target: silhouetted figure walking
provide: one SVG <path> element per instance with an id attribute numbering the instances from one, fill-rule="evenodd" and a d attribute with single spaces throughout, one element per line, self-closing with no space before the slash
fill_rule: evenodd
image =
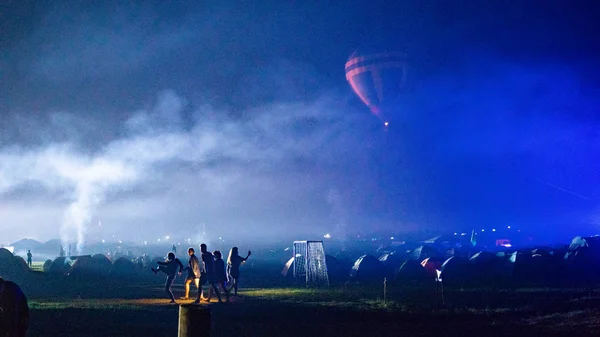
<path id="1" fill-rule="evenodd" d="M 18 285 L 13 282 L 0 278 L 0 337 L 24 337 L 28 328 L 29 316 L 29 310 L 26 297 Z"/>
<path id="2" fill-rule="evenodd" d="M 227 280 L 227 276 L 225 264 L 224 260 L 222 259 L 222 255 L 220 251 L 217 250 L 213 252 L 214 259 L 215 257 L 214 264 L 214 269 L 215 273 L 216 283 L 222 289 L 226 296 L 227 301 L 229 301 L 229 292 L 226 286 Z"/>
<path id="3" fill-rule="evenodd" d="M 188 271 L 188 275 L 185 282 L 185 295 L 182 299 L 189 300 L 190 284 L 193 280 L 198 290 L 198 294 L 196 302 L 200 301 L 201 292 L 200 281 L 200 274 L 201 274 L 199 261 L 195 253 L 194 249 L 190 247 L 188 250 L 188 254 L 190 257 L 188 262 L 188 266 L 183 269 Z"/>
<path id="4" fill-rule="evenodd" d="M 28 250 L 27 255 L 27 263 L 30 268 L 32 267 L 32 254 L 30 250 Z"/>
<path id="5" fill-rule="evenodd" d="M 206 244 L 201 244 L 200 247 L 202 255 L 202 260 L 204 264 L 204 269 L 201 278 L 201 287 L 205 284 L 209 285 L 208 297 L 205 301 L 210 302 L 213 289 L 218 297 L 218 302 L 222 302 L 220 294 L 217 287 L 216 278 L 214 267 L 214 257 L 211 253 L 207 251 L 207 247 Z"/>
<path id="6" fill-rule="evenodd" d="M 234 296 L 237 296 L 239 279 L 240 274 L 239 269 L 242 263 L 245 263 L 251 254 L 251 251 L 248 251 L 248 255 L 244 258 L 239 255 L 238 251 L 238 247 L 233 247 L 230 251 L 228 258 L 228 272 L 229 278 L 232 283 L 229 290 L 234 289 Z"/>
<path id="7" fill-rule="evenodd" d="M 176 258 L 174 252 L 168 253 L 167 262 L 163 262 L 159 261 L 157 262 L 159 266 L 157 269 L 151 268 L 152 271 L 156 274 L 160 271 L 165 273 L 167 275 L 167 279 L 165 285 L 165 289 L 168 295 L 171 300 L 171 303 L 175 303 L 175 299 L 173 294 L 171 288 L 179 268 L 179 274 L 181 274 L 184 267 L 180 260 Z"/>

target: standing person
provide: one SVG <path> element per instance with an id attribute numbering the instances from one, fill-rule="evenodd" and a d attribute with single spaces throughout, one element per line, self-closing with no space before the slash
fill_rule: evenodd
<path id="1" fill-rule="evenodd" d="M 227 277 L 225 263 L 222 258 L 222 255 L 220 251 L 216 250 L 213 254 L 215 258 L 214 264 L 214 268 L 216 280 L 216 284 L 221 287 L 226 296 L 227 301 L 229 302 L 229 292 L 226 286 L 227 281 Z"/>
<path id="2" fill-rule="evenodd" d="M 28 250 L 27 255 L 27 263 L 30 268 L 32 267 L 32 254 L 30 250 Z"/>
<path id="3" fill-rule="evenodd" d="M 210 303 L 212 292 L 214 290 L 217 296 L 220 303 L 222 303 L 221 297 L 217 287 L 216 280 L 216 276 L 214 266 L 214 257 L 211 253 L 207 251 L 207 244 L 201 244 L 200 247 L 202 255 L 202 260 L 204 264 L 204 268 L 203 273 L 201 279 L 201 286 L 207 283 L 209 286 L 208 296 L 206 301 Z"/>
<path id="4" fill-rule="evenodd" d="M 166 284 L 165 285 L 165 289 L 171 301 L 170 303 L 175 303 L 175 299 L 173 294 L 171 290 L 171 287 L 175 279 L 177 273 L 179 268 L 179 274 L 181 275 L 184 267 L 180 260 L 176 258 L 174 252 L 169 252 L 167 258 L 167 262 L 163 262 L 159 261 L 156 263 L 160 266 L 157 269 L 153 268 L 150 269 L 156 274 L 160 271 L 164 272 L 167 276 Z"/>
<path id="5" fill-rule="evenodd" d="M 26 297 L 18 285 L 10 281 L 6 281 L 0 277 L 0 336 L 5 337 L 24 337 L 28 328 L 29 316 L 29 310 Z"/>
<path id="6" fill-rule="evenodd" d="M 201 294 L 200 281 L 200 264 L 198 259 L 193 248 L 190 247 L 188 250 L 188 254 L 190 257 L 188 262 L 188 266 L 184 270 L 188 270 L 188 275 L 185 282 L 185 296 L 180 299 L 189 300 L 190 284 L 193 280 L 197 288 L 198 292 L 198 296 L 196 302 L 199 302 Z"/>
<path id="7" fill-rule="evenodd" d="M 239 269 L 241 264 L 246 262 L 250 255 L 251 255 L 251 251 L 248 251 L 248 255 L 244 258 L 239 255 L 238 251 L 238 247 L 234 247 L 230 250 L 229 254 L 227 264 L 228 262 L 228 270 L 229 278 L 232 282 L 230 289 L 230 291 L 233 286 L 234 290 L 234 296 L 237 296 L 238 289 Z"/>

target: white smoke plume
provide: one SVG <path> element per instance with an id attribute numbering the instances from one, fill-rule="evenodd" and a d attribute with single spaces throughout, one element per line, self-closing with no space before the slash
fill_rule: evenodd
<path id="1" fill-rule="evenodd" d="M 224 161 L 231 160 L 244 162 L 247 167 L 254 165 L 264 166 L 285 156 L 301 156 L 311 153 L 320 141 L 301 139 L 294 139 L 286 134 L 295 121 L 314 118 L 330 120 L 327 114 L 321 114 L 320 106 L 329 102 L 317 102 L 313 107 L 303 104 L 274 106 L 269 110 L 252 111 L 253 118 L 243 121 L 224 118 L 209 118 L 215 115 L 210 111 L 198 110 L 194 114 L 198 120 L 186 125 L 183 121 L 186 102 L 170 90 L 160 94 L 156 107 L 149 111 L 137 111 L 124 124 L 124 134 L 105 143 L 96 150 L 81 148 L 80 144 L 53 142 L 29 148 L 21 145 L 0 147 L 0 195 L 14 193 L 28 186 L 39 186 L 46 192 L 57 196 L 68 205 L 64 211 L 59 233 L 64 246 L 72 242 L 77 242 L 77 251 L 81 252 L 86 239 L 86 230 L 98 206 L 102 204 L 109 195 L 129 190 L 144 182 L 151 182 L 164 173 L 166 167 L 177 167 L 188 165 L 210 165 L 214 160 Z M 317 140 L 325 136 L 316 133 Z"/>
<path id="2" fill-rule="evenodd" d="M 327 198 L 327 202 L 332 206 L 331 214 L 335 223 L 334 235 L 344 244 L 346 240 L 347 236 L 348 214 L 342 195 L 339 189 L 335 188 L 331 188 L 328 193 Z"/>

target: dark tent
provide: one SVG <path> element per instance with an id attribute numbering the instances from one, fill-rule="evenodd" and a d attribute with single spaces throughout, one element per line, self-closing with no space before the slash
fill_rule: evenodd
<path id="1" fill-rule="evenodd" d="M 510 281 L 512 277 L 514 264 L 506 257 L 500 257 L 493 253 L 482 251 L 475 254 L 469 259 L 471 280 L 480 285 L 493 285 L 504 284 Z"/>
<path id="2" fill-rule="evenodd" d="M 379 257 L 379 261 L 383 264 L 384 268 L 385 268 L 387 277 L 391 278 L 395 277 L 398 270 L 404 261 L 402 259 L 398 254 L 390 253 L 383 255 Z"/>
<path id="3" fill-rule="evenodd" d="M 341 282 L 346 280 L 351 267 L 345 265 L 343 261 L 341 261 L 334 257 L 330 255 L 325 256 L 328 273 L 330 283 L 331 282 Z"/>
<path id="4" fill-rule="evenodd" d="M 546 285 L 554 283 L 560 275 L 560 266 L 555 258 L 548 254 L 534 254 L 524 251 L 526 252 L 517 252 L 514 262 L 514 280 L 516 284 L 539 285 Z"/>
<path id="5" fill-rule="evenodd" d="M 573 239 L 564 258 L 566 262 L 566 274 L 570 280 L 570 282 L 581 285 L 590 285 L 600 281 L 600 236 L 584 237 L 578 236 Z"/>
<path id="6" fill-rule="evenodd" d="M 385 269 L 382 263 L 378 259 L 371 255 L 364 255 L 359 258 L 355 262 L 350 271 L 350 276 L 353 281 L 364 282 L 383 282 L 383 278 L 385 277 Z"/>
<path id="7" fill-rule="evenodd" d="M 15 256 L 9 251 L 3 248 L 0 248 L 0 275 L 5 277 L 12 278 L 23 275 L 29 268 L 25 262 L 21 257 Z"/>
<path id="8" fill-rule="evenodd" d="M 441 268 L 443 264 L 444 260 L 440 260 L 433 258 L 427 258 L 422 261 L 421 260 L 421 265 L 425 270 L 429 276 L 431 278 L 435 279 L 438 277 L 438 273 L 441 272 Z"/>
<path id="9" fill-rule="evenodd" d="M 335 254 L 335 258 L 341 261 L 350 261 L 350 265 L 352 265 L 353 263 L 351 262 L 356 260 L 356 256 L 360 256 L 360 253 L 353 252 L 346 250 L 342 251 L 341 251 Z"/>
<path id="10" fill-rule="evenodd" d="M 432 246 L 428 245 L 421 245 L 412 250 L 408 257 L 409 259 L 418 261 L 420 262 L 427 258 L 434 258 L 438 260 L 443 259 L 443 254 L 438 250 Z"/>
<path id="11" fill-rule="evenodd" d="M 295 257 L 291 257 L 284 265 L 284 266 L 281 272 L 282 276 L 287 277 L 293 278 L 293 272 L 294 274 L 293 268 L 294 268 L 293 264 L 295 259 Z"/>
<path id="12" fill-rule="evenodd" d="M 532 250 L 531 251 L 531 255 L 541 255 L 543 256 L 554 255 L 554 253 L 552 249 L 550 248 L 543 248 L 539 247 L 541 248 L 536 248 Z"/>
<path id="13" fill-rule="evenodd" d="M 49 272 L 50 270 L 50 268 L 53 262 L 53 261 L 49 259 L 45 261 L 43 265 L 43 271 L 45 272 Z"/>
<path id="14" fill-rule="evenodd" d="M 419 285 L 435 279 L 430 276 L 420 262 L 415 260 L 408 260 L 403 263 L 399 269 L 396 275 L 396 281 L 400 282 L 404 284 L 412 284 Z"/>
<path id="15" fill-rule="evenodd" d="M 470 263 L 481 264 L 486 264 L 494 262 L 498 259 L 497 258 L 496 254 L 489 252 L 484 251 L 480 251 L 473 255 L 469 258 Z"/>
<path id="16" fill-rule="evenodd" d="M 4 248 L 0 248 L 0 260 L 9 260 L 13 258 L 14 256 L 10 251 Z"/>
<path id="17" fill-rule="evenodd" d="M 14 262 L 13 262 L 18 271 L 23 272 L 30 270 L 30 269 L 25 259 L 20 256 L 14 256 Z"/>
<path id="18" fill-rule="evenodd" d="M 48 270 L 51 273 L 67 274 L 69 272 L 71 265 L 71 260 L 65 257 L 58 257 L 53 261 Z"/>
<path id="19" fill-rule="evenodd" d="M 92 257 L 98 264 L 104 266 L 109 269 L 112 264 L 110 260 L 105 255 L 101 254 L 96 254 L 92 255 Z"/>
<path id="20" fill-rule="evenodd" d="M 441 269 L 442 272 L 441 276 L 444 284 L 450 286 L 462 287 L 466 285 L 471 282 L 470 267 L 469 261 L 465 258 L 455 256 L 449 258 L 442 264 Z"/>
<path id="21" fill-rule="evenodd" d="M 126 276 L 130 276 L 137 275 L 138 271 L 135 264 L 129 259 L 125 257 L 120 257 L 114 262 L 110 271 L 110 275 Z"/>
<path id="22" fill-rule="evenodd" d="M 74 276 L 106 276 L 109 272 L 112 265 L 108 259 L 104 256 L 100 254 L 97 254 L 93 256 L 82 256 L 78 258 L 72 266 L 70 270 L 69 275 Z"/>

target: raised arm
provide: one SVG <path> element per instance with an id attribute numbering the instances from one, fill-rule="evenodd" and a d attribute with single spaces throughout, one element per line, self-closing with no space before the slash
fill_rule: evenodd
<path id="1" fill-rule="evenodd" d="M 246 257 L 244 258 L 243 259 L 244 262 L 248 259 L 251 254 L 251 251 L 248 251 L 248 253 Z"/>

